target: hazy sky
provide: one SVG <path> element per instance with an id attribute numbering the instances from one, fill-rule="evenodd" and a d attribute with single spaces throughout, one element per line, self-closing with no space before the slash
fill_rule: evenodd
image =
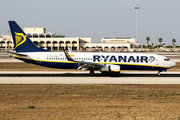
<path id="1" fill-rule="evenodd" d="M 64 35 L 67 37 L 91 37 L 93 42 L 100 42 L 101 38 L 106 37 L 117 37 L 128 36 L 134 38 L 136 37 L 136 11 L 133 7 L 138 6 L 141 8 L 138 11 L 138 40 L 139 44 L 146 44 L 146 37 L 150 37 L 150 44 L 153 43 L 158 44 L 158 40 L 160 37 L 163 39 L 163 43 L 168 44 L 172 44 L 172 39 L 175 38 L 176 40 L 176 44 L 180 45 L 180 0 L 0 0 L 0 35 L 7 35 L 9 28 L 8 24 L 8 20 L 15 20 L 20 26 L 22 28 L 29 26 L 33 27 L 40 26 L 46 27 L 47 32 L 56 32 L 56 34 Z"/>

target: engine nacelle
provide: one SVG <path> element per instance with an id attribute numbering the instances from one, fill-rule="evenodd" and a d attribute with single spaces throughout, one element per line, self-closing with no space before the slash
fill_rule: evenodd
<path id="1" fill-rule="evenodd" d="M 118 65 L 107 65 L 103 67 L 101 67 L 101 73 L 111 73 L 109 74 L 114 73 L 115 73 L 119 74 L 120 72 L 120 66 Z"/>

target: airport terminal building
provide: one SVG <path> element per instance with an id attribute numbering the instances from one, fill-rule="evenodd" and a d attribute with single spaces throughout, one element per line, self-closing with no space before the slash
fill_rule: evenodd
<path id="1" fill-rule="evenodd" d="M 101 39 L 101 43 L 92 43 L 90 37 L 65 37 L 65 35 L 57 35 L 54 33 L 46 33 L 46 28 L 42 27 L 26 27 L 25 26 L 24 31 L 27 35 L 32 41 L 36 46 L 49 50 L 56 51 L 61 51 L 64 49 L 68 49 L 69 46 L 73 51 L 101 51 L 115 51 L 130 50 L 130 49 L 135 47 L 136 45 L 135 40 L 134 38 L 126 37 L 106 37 Z M 0 36 L 0 48 L 1 52 L 3 50 L 7 51 L 8 49 L 12 49 L 14 45 L 13 46 L 13 41 L 11 35 L 4 35 Z"/>

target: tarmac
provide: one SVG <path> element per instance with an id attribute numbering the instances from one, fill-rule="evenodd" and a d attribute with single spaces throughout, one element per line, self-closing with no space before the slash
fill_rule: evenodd
<path id="1" fill-rule="evenodd" d="M 76 72 L 72 71 L 66 71 L 62 72 L 56 71 L 25 71 L 1 71 L 0 74 L 0 84 L 180 84 L 180 72 L 162 72 L 161 75 L 157 75 L 157 72 L 129 72 L 131 71 L 124 72 L 120 73 L 122 74 L 112 76 L 108 75 L 101 75 L 100 72 L 95 72 L 97 73 L 93 76 L 89 76 L 89 71 L 80 71 Z"/>

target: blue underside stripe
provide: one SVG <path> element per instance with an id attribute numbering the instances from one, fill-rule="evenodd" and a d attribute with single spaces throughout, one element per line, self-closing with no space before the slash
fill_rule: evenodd
<path id="1" fill-rule="evenodd" d="M 30 59 L 27 59 L 16 57 L 15 58 L 23 61 L 27 63 L 30 63 L 38 65 L 52 68 L 67 69 L 77 69 L 79 67 L 78 64 L 79 63 L 70 62 L 56 61 L 52 62 L 54 61 L 38 61 Z M 121 70 L 165 70 L 169 68 L 158 67 L 146 66 L 135 65 L 119 64 L 115 64 L 118 65 L 121 67 Z"/>

